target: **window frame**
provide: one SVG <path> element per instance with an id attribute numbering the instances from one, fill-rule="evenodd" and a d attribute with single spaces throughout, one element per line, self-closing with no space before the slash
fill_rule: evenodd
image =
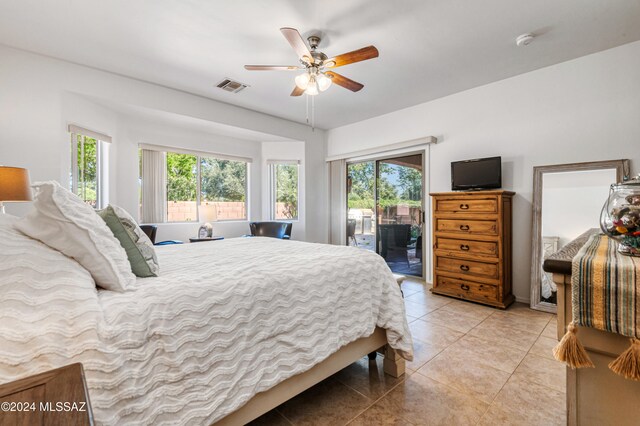
<path id="1" fill-rule="evenodd" d="M 269 173 L 268 171 L 269 179 L 269 204 L 270 202 L 269 212 L 270 220 L 276 221 L 299 222 L 301 217 L 300 188 L 300 160 L 268 160 Z M 280 219 L 276 218 L 277 210 L 276 212 L 277 198 L 277 188 L 276 167 L 280 165 L 296 165 L 298 170 L 296 188 L 297 204 L 297 217 L 294 219 Z"/>
<path id="2" fill-rule="evenodd" d="M 79 167 L 78 162 L 78 137 L 82 137 L 82 146 L 84 147 L 86 138 L 96 139 L 96 210 L 105 208 L 108 203 L 108 179 L 106 173 L 108 169 L 108 143 L 111 141 L 104 141 L 97 137 L 87 135 L 76 130 L 70 131 L 71 161 L 71 192 L 78 196 L 79 185 L 78 178 Z"/>

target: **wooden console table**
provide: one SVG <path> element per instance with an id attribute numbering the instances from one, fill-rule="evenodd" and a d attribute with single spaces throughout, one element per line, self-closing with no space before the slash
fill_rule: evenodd
<path id="1" fill-rule="evenodd" d="M 578 335 L 596 368 L 571 369 L 567 366 L 567 424 L 572 425 L 637 425 L 640 420 L 640 382 L 625 379 L 609 370 L 608 364 L 629 347 L 629 339 L 621 335 L 586 327 L 579 327 Z M 554 282 L 558 288 L 557 331 L 558 341 L 565 335 L 567 325 L 572 321 L 572 308 L 571 287 L 572 259 L 593 233 L 600 233 L 599 229 L 591 229 L 546 259 L 543 265 L 544 271 L 552 273 Z"/>

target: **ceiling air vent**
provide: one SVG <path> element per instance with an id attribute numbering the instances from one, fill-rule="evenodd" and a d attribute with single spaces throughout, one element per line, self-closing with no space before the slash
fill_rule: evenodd
<path id="1" fill-rule="evenodd" d="M 232 80 L 228 78 L 226 78 L 218 84 L 217 83 L 217 87 L 229 92 L 233 93 L 237 93 L 249 86 L 248 85 Z"/>

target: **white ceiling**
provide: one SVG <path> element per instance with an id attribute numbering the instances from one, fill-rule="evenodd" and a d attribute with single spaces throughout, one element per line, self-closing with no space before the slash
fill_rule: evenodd
<path id="1" fill-rule="evenodd" d="M 316 97 L 316 127 L 332 128 L 404 108 L 450 94 L 640 39 L 640 0 L 325 0 L 321 1 L 287 0 L 208 1 L 204 0 L 76 0 L 54 1 L 32 0 L 0 0 L 0 43 L 56 57 L 171 87 L 299 122 L 305 122 L 305 97 L 290 98 L 295 72 L 251 72 L 243 69 L 244 64 L 296 64 L 296 56 L 279 31 L 282 26 L 296 27 L 305 36 L 320 31 L 324 37 L 319 49 L 331 56 L 372 44 L 380 50 L 380 58 L 343 67 L 335 70 L 366 85 L 362 91 L 353 93 L 336 86 Z M 251 85 L 239 94 L 226 93 L 214 86 L 226 76 Z M 514 42 L 516 35 L 531 31 L 539 36 L 529 47 L 517 48 Z"/>

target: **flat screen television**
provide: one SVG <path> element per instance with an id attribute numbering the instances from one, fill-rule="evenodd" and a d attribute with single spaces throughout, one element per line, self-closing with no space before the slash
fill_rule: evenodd
<path id="1" fill-rule="evenodd" d="M 452 190 L 471 190 L 494 189 L 501 188 L 501 156 L 493 157 L 451 162 L 451 174 Z"/>

